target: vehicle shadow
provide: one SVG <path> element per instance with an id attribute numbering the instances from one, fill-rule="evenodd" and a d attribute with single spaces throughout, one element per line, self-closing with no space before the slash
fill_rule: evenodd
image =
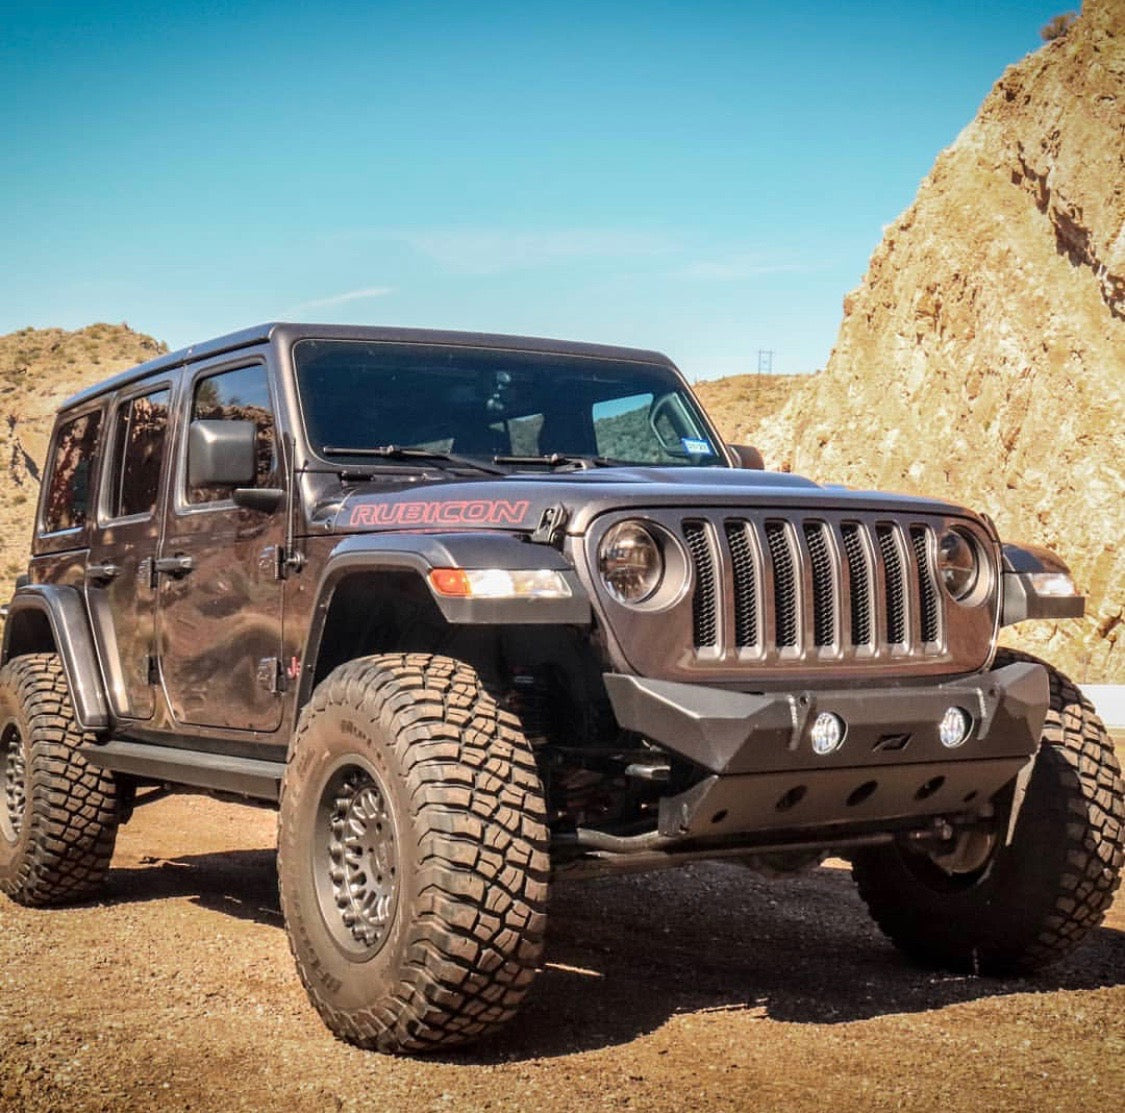
<path id="1" fill-rule="evenodd" d="M 894 950 L 871 921 L 846 868 L 822 868 L 796 879 L 769 882 L 734 864 L 707 864 L 672 872 L 555 887 L 545 967 L 515 1026 L 459 1054 L 442 1056 L 451 1061 L 482 1064 L 565 1055 L 625 1043 L 656 1030 L 676 1015 L 728 1011 L 794 1024 L 839 1024 L 899 1013 L 921 1013 L 989 997 L 1092 989 L 1125 984 L 1125 932 L 1104 927 L 1094 932 L 1073 957 L 1033 977 L 1006 980 L 938 973 L 911 965 Z"/>
<path id="2" fill-rule="evenodd" d="M 139 867 L 111 868 L 108 879 L 108 888 L 102 903 L 112 904 L 137 903 L 183 897 L 204 908 L 224 913 L 233 917 L 275 927 L 282 926 L 276 874 L 276 850 L 258 849 L 175 856 L 171 858 L 144 857 Z"/>
<path id="3" fill-rule="evenodd" d="M 1125 984 L 1125 931 L 1104 927 L 1094 932 L 1073 957 L 1033 977 L 1006 980 L 939 973 L 911 966 L 878 932 L 856 892 L 847 869 L 824 867 L 798 878 L 772 882 L 733 864 L 710 863 L 662 873 L 556 885 L 552 894 L 548 942 L 543 969 L 515 1025 L 463 1051 L 437 1054 L 439 1060 L 478 1065 L 567 1055 L 622 1044 L 656 1030 L 676 1015 L 728 1011 L 796 1024 L 839 1024 L 897 1013 L 927 1012 L 988 997 L 1091 989 Z M 127 903 L 183 897 L 206 909 L 273 927 L 281 927 L 273 850 L 250 850 L 143 860 L 139 868 L 113 869 L 107 903 Z"/>

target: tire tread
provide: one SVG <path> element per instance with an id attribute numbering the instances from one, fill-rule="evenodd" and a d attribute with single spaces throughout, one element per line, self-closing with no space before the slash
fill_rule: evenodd
<path id="1" fill-rule="evenodd" d="M 394 654 L 353 660 L 337 668 L 317 689 L 298 726 L 292 753 L 298 754 L 318 713 L 335 704 L 362 710 L 371 721 L 390 722 L 396 763 L 405 775 L 405 792 L 420 823 L 418 898 L 400 985 L 390 998 L 363 1009 L 343 1011 L 332 1006 L 290 935 L 290 946 L 309 997 L 333 1033 L 361 1047 L 394 1053 L 427 1051 L 477 1039 L 512 1019 L 534 978 L 543 949 L 549 869 L 546 813 L 535 758 L 514 716 L 500 708 L 470 666 L 452 659 L 426 654 Z M 279 850 L 279 872 L 289 868 Z"/>

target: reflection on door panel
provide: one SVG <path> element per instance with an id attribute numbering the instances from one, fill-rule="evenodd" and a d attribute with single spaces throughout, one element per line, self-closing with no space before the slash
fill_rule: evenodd
<path id="1" fill-rule="evenodd" d="M 235 729 L 273 730 L 281 723 L 279 654 L 281 645 L 282 589 L 277 558 L 284 534 L 284 512 L 266 513 L 237 508 L 231 500 L 233 488 L 189 486 L 186 479 L 190 469 L 182 466 L 183 488 L 169 504 L 162 558 L 191 560 L 190 574 L 162 577 L 160 600 L 161 676 L 174 718 L 181 723 Z M 279 486 L 274 418 L 265 366 L 259 363 L 200 378 L 192 390 L 191 420 L 255 422 L 257 430 L 257 486 Z"/>

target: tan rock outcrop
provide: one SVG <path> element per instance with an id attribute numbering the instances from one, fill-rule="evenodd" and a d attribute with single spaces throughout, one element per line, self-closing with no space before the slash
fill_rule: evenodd
<path id="1" fill-rule="evenodd" d="M 0 337 L 0 494 L 0 597 L 8 601 L 16 574 L 26 570 L 34 516 L 39 494 L 39 480 L 57 407 L 68 395 L 109 375 L 149 359 L 167 350 L 166 346 L 123 325 L 96 324 L 73 332 L 57 329 L 26 329 Z"/>
<path id="2" fill-rule="evenodd" d="M 758 439 L 769 464 L 822 480 L 932 494 L 964 503 L 993 515 L 1004 538 L 1046 544 L 1067 558 L 1088 601 L 1086 620 L 1017 626 L 1012 640 L 1059 663 L 1079 680 L 1125 683 L 1125 0 L 1089 0 L 1068 34 L 1007 69 L 972 122 L 937 160 L 909 209 L 887 229 L 860 287 L 845 298 L 843 322 L 827 368 L 801 387 Z"/>

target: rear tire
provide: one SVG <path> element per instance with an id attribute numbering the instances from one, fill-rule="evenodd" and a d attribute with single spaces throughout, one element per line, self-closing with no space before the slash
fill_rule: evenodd
<path id="1" fill-rule="evenodd" d="M 1119 884 L 1125 852 L 1125 787 L 1111 741 L 1093 707 L 1069 678 L 1047 665 L 1050 680 L 1050 703 L 1036 760 L 1011 845 L 1003 846 L 1004 830 L 994 834 L 991 852 L 983 856 L 967 845 L 960 855 L 964 869 L 950 868 L 957 855 L 941 860 L 899 844 L 874 848 L 856 856 L 852 870 L 861 895 L 882 931 L 912 960 L 928 966 L 1001 975 L 1028 973 L 1065 957 L 1101 922 Z M 1025 654 L 1002 649 L 997 656 L 997 666 L 1018 662 L 1045 663 Z"/>
<path id="2" fill-rule="evenodd" d="M 89 765 L 78 751 L 85 737 L 74 716 L 67 681 L 57 654 L 34 654 L 15 658 L 0 670 L 0 777 L 3 781 L 3 799 L 0 803 L 0 890 L 27 906 L 57 905 L 86 899 L 101 890 L 112 857 L 119 817 L 113 775 Z"/>
<path id="3" fill-rule="evenodd" d="M 475 1040 L 511 1019 L 534 979 L 543 947 L 549 864 L 545 804 L 534 756 L 514 717 L 500 709 L 471 667 L 452 659 L 426 655 L 388 655 L 358 659 L 339 667 L 318 686 L 298 725 L 281 793 L 278 864 L 281 902 L 292 954 L 310 999 L 334 1034 L 358 1046 L 393 1053 L 426 1051 Z"/>

